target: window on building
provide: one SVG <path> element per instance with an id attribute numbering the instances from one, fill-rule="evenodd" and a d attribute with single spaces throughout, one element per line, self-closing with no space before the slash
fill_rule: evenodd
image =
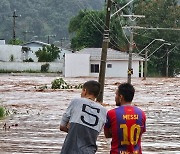
<path id="1" fill-rule="evenodd" d="M 112 68 L 112 64 L 107 64 L 107 68 Z"/>
<path id="2" fill-rule="evenodd" d="M 99 64 L 91 64 L 91 73 L 99 73 Z"/>

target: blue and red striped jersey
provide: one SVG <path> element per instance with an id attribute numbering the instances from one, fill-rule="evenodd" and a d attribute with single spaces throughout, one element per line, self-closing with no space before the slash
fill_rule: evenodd
<path id="1" fill-rule="evenodd" d="M 111 154 L 140 154 L 142 153 L 141 146 L 141 139 L 142 133 L 146 131 L 146 127 L 145 125 L 146 121 L 146 117 L 144 112 L 142 110 L 135 106 L 127 105 L 125 105 L 108 111 L 107 116 L 107 121 L 104 127 L 104 129 L 110 129 L 112 132 L 111 152 Z"/>

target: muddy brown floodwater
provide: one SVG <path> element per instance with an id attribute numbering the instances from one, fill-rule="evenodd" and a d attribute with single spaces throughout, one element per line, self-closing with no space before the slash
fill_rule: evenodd
<path id="1" fill-rule="evenodd" d="M 62 115 L 71 99 L 80 96 L 80 90 L 76 89 L 70 90 L 51 90 L 51 82 L 60 76 L 30 75 L 14 74 L 6 75 L 0 74 L 0 105 L 4 106 L 10 113 L 10 115 L 4 119 L 0 120 L 0 154 L 19 154 L 24 153 L 35 154 L 39 153 L 58 154 L 61 148 L 66 134 L 59 131 L 59 125 Z M 134 78 L 131 83 L 135 86 L 136 92 L 134 100 L 134 104 L 138 106 L 146 112 L 147 118 L 147 132 L 143 135 L 142 142 L 143 154 L 180 154 L 180 78 L 147 78 L 147 80 L 143 80 L 139 78 Z M 116 86 L 116 83 L 126 82 L 126 78 L 106 78 L 105 83 L 104 103 L 107 104 L 106 108 L 109 109 L 114 108 L 114 98 Z M 108 154 L 110 149 L 110 140 L 106 139 L 101 132 L 97 142 L 98 146 L 98 150 L 97 154 Z M 67 83 L 75 85 L 82 83 L 90 79 L 94 79 L 97 80 L 97 78 L 63 78 Z M 39 90 L 39 86 L 43 86 L 46 84 L 48 88 L 43 91 Z M 6 131 L 5 128 L 5 123 L 6 125 Z"/>

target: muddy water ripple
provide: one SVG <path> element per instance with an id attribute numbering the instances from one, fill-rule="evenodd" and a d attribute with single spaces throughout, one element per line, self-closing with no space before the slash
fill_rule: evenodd
<path id="1" fill-rule="evenodd" d="M 20 76 L 2 75 L 0 78 L 0 104 L 7 108 L 11 114 L 11 115 L 0 121 L 0 154 L 10 154 L 17 153 L 15 154 L 27 153 L 31 154 L 44 153 L 58 154 L 62 146 L 66 134 L 59 131 L 59 125 L 61 117 L 71 99 L 80 96 L 80 90 L 50 90 L 51 82 L 58 77 L 36 76 Z M 180 154 L 180 78 L 163 78 L 159 79 L 153 78 L 149 78 L 145 81 L 141 79 L 133 79 L 132 82 L 135 87 L 136 91 L 134 103 L 145 111 L 147 116 L 147 131 L 143 136 L 142 140 L 143 154 Z M 104 103 L 106 104 L 106 108 L 109 109 L 114 108 L 114 96 L 117 82 L 125 82 L 126 78 L 107 78 L 105 86 Z M 98 147 L 98 154 L 108 154 L 110 147 L 110 139 L 105 139 L 103 133 L 101 133 L 97 141 Z M 90 78 L 68 78 L 64 79 L 69 83 L 74 84 L 82 83 Z M 48 85 L 48 89 L 41 91 L 37 91 L 37 86 Z M 6 123 L 6 129 L 2 128 Z"/>

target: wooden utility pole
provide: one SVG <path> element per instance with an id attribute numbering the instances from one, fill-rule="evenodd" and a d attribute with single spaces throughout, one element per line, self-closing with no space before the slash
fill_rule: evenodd
<path id="1" fill-rule="evenodd" d="M 15 30 L 16 26 L 16 22 L 15 21 L 18 16 L 16 14 L 16 10 L 14 10 L 13 14 L 12 18 L 13 16 L 13 44 L 15 44 L 16 38 L 16 31 Z"/>
<path id="2" fill-rule="evenodd" d="M 133 74 L 132 63 L 132 59 L 133 45 L 134 44 L 133 41 L 133 29 L 132 27 L 130 37 L 130 41 L 129 54 L 128 67 L 128 78 L 127 82 L 131 84 L 131 75 Z"/>
<path id="3" fill-rule="evenodd" d="M 144 71 L 144 80 L 146 80 L 147 74 L 147 59 L 148 55 L 146 54 L 148 54 L 148 50 L 146 48 L 145 50 L 145 58 Z"/>
<path id="4" fill-rule="evenodd" d="M 104 85 L 105 78 L 106 64 L 107 55 L 108 45 L 110 41 L 109 38 L 109 33 L 110 21 L 111 5 L 112 4 L 111 0 L 108 0 L 107 3 L 106 18 L 104 32 L 102 47 L 101 60 L 100 69 L 99 78 L 99 82 L 101 85 L 100 93 L 97 99 L 97 101 L 101 102 L 103 101 Z"/>
<path id="5" fill-rule="evenodd" d="M 166 77 L 168 77 L 169 71 L 169 53 L 167 49 L 167 53 L 166 66 Z"/>

